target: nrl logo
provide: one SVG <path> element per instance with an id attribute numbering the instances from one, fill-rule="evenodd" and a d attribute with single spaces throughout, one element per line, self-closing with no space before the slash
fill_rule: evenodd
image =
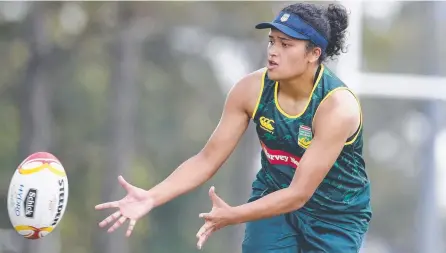
<path id="1" fill-rule="evenodd" d="M 298 140 L 298 145 L 303 148 L 306 149 L 310 146 L 312 138 L 313 138 L 311 128 L 307 126 L 302 125 L 299 127 Z"/>
<path id="2" fill-rule="evenodd" d="M 285 13 L 285 15 L 284 13 L 280 19 L 281 22 L 285 22 L 289 19 L 290 15 L 291 14 Z"/>

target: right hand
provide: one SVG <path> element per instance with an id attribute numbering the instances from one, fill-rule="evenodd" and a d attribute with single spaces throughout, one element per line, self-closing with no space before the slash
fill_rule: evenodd
<path id="1" fill-rule="evenodd" d="M 119 210 L 109 216 L 98 224 L 102 228 L 112 223 L 115 219 L 117 221 L 109 228 L 107 232 L 111 233 L 121 226 L 128 218 L 130 220 L 126 235 L 128 237 L 130 236 L 138 219 L 147 214 L 154 207 L 154 203 L 153 199 L 149 196 L 146 190 L 136 187 L 130 184 L 121 176 L 119 175 L 118 180 L 121 186 L 127 191 L 127 195 L 120 200 L 101 204 L 95 206 L 95 210 L 100 210 L 110 208 L 118 208 Z"/>

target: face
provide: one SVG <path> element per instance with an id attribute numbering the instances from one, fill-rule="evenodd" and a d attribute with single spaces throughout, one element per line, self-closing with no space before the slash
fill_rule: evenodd
<path id="1" fill-rule="evenodd" d="M 276 81 L 285 80 L 289 80 L 302 74 L 309 68 L 311 64 L 317 64 L 317 61 L 320 55 L 320 48 L 315 48 L 310 51 L 307 50 L 307 41 L 294 39 L 275 29 L 271 29 L 269 36 L 269 41 L 267 53 L 268 57 L 268 61 L 267 65 L 269 78 Z"/>

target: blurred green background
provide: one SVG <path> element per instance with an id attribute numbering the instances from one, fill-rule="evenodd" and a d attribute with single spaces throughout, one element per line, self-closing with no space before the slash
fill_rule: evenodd
<path id="1" fill-rule="evenodd" d="M 70 186 L 70 195 L 66 212 L 56 231 L 38 243 L 19 238 L 11 228 L 6 209 L 0 207 L 0 252 L 47 253 L 177 253 L 197 252 L 195 235 L 202 223 L 197 214 L 211 209 L 207 191 L 214 184 L 220 195 L 232 205 L 242 204 L 248 199 L 251 183 L 257 170 L 260 150 L 252 125 L 230 158 L 213 179 L 202 187 L 155 210 L 139 222 L 132 237 L 126 240 L 123 228 L 110 235 L 96 225 L 110 213 L 94 211 L 94 204 L 123 197 L 123 193 L 117 182 L 117 176 L 121 174 L 130 182 L 142 188 L 150 188 L 170 174 L 180 163 L 200 150 L 218 122 L 227 90 L 244 74 L 264 66 L 267 42 L 266 31 L 255 30 L 254 25 L 260 21 L 271 20 L 276 12 L 290 2 L 0 2 L 0 195 L 5 206 L 9 181 L 17 165 L 32 152 L 45 150 L 51 152 L 61 160 L 68 174 Z M 374 218 L 362 253 L 425 253 L 417 246 L 421 184 L 419 178 L 424 168 L 420 156 L 423 149 L 423 132 L 426 128 L 425 100 L 364 97 L 362 101 L 365 118 L 365 153 L 368 173 L 372 179 Z M 361 27 L 363 40 L 361 70 L 367 72 L 413 74 L 446 76 L 446 31 L 441 33 L 429 30 L 436 17 L 431 12 L 434 2 L 406 2 L 380 3 L 365 2 Z M 240 225 L 219 231 L 205 244 L 203 252 L 216 253 L 239 252 L 244 226 Z M 439 222 L 444 229 L 446 205 L 442 206 L 439 200 Z M 442 178 L 438 184 L 446 184 Z M 336 67 L 336 61 L 329 66 Z M 439 106 L 444 111 L 444 103 Z"/>

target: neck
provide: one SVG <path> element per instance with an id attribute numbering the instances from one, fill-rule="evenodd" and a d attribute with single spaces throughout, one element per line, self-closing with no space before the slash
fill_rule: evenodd
<path id="1" fill-rule="evenodd" d="M 317 77 L 316 75 L 319 65 L 315 65 L 310 67 L 302 74 L 292 79 L 280 81 L 280 91 L 290 97 L 297 99 L 304 97 L 306 98 L 310 95 L 315 83 Z"/>

